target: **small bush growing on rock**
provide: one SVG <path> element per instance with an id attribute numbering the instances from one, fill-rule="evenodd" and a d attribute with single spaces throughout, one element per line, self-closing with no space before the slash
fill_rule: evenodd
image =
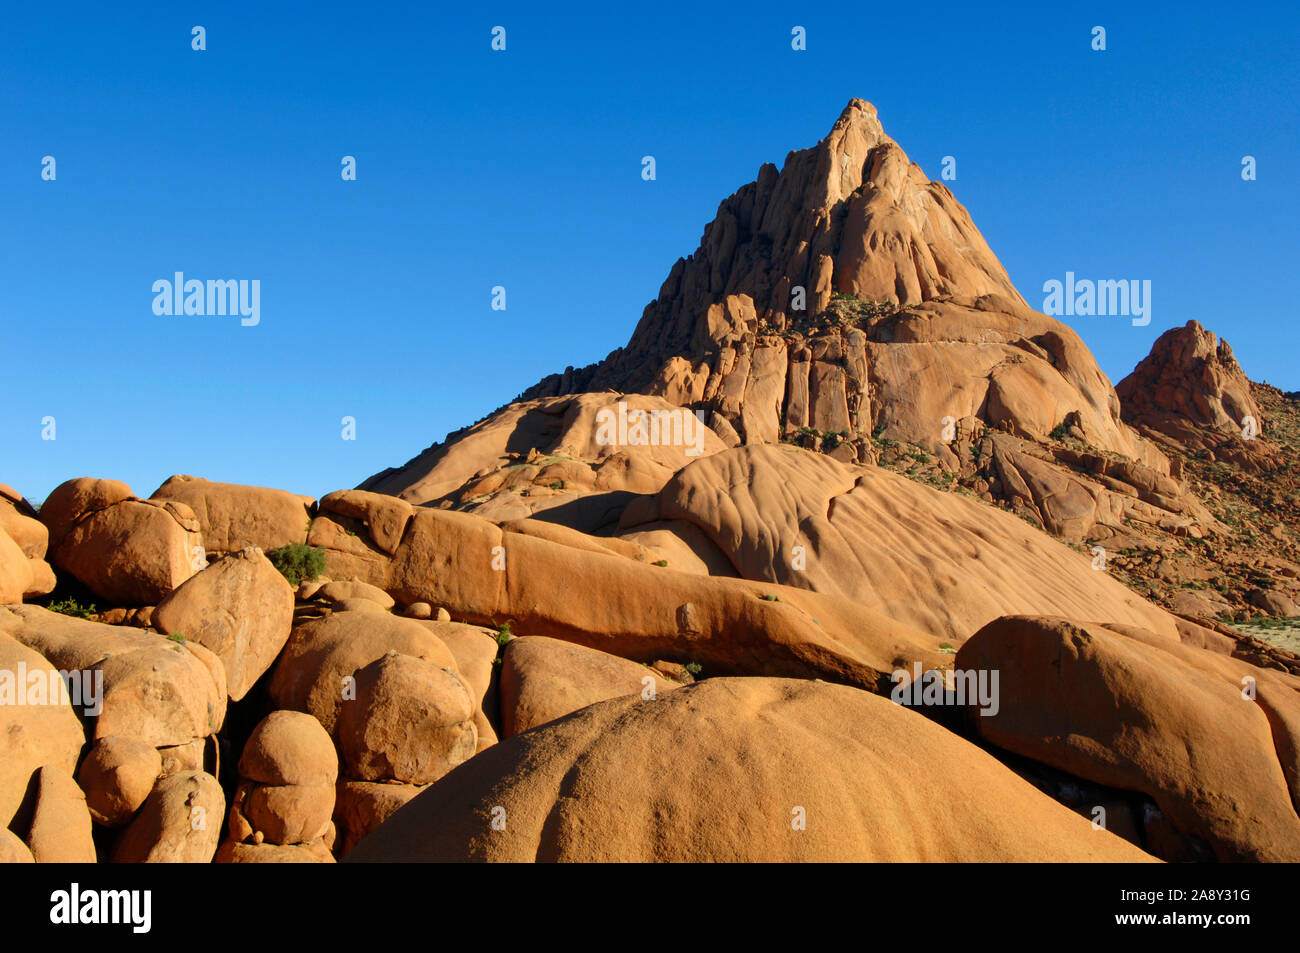
<path id="1" fill-rule="evenodd" d="M 325 569 L 325 554 L 323 549 L 301 543 L 293 543 L 267 552 L 266 556 L 291 585 L 296 587 L 304 580 L 315 580 Z"/>
<path id="2" fill-rule="evenodd" d="M 59 613 L 79 618 L 88 619 L 95 615 L 97 611 L 94 603 L 84 607 L 76 599 L 68 598 L 48 604 L 48 610 Z"/>
<path id="3" fill-rule="evenodd" d="M 668 564 L 667 560 L 660 559 L 654 562 L 653 565 L 657 567 L 666 567 Z"/>
<path id="4" fill-rule="evenodd" d="M 498 645 L 503 647 L 515 638 L 511 631 L 511 626 L 508 620 L 498 627 L 497 640 Z"/>

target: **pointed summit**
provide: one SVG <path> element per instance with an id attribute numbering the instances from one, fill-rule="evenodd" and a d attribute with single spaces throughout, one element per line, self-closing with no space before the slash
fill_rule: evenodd
<path id="1" fill-rule="evenodd" d="M 826 137 L 813 147 L 788 154 L 783 169 L 764 163 L 755 179 L 721 203 L 714 221 L 706 225 L 699 249 L 673 266 L 655 301 L 648 305 L 628 346 L 610 355 L 602 364 L 544 381 L 523 396 L 539 396 L 605 388 L 637 391 L 649 385 L 669 357 L 703 354 L 732 335 L 757 330 L 760 323 L 780 332 L 824 311 L 835 293 L 905 306 L 943 298 L 1000 295 L 1013 307 L 1027 307 L 964 208 L 944 185 L 929 180 L 884 131 L 873 104 L 851 98 Z M 747 298 L 743 316 L 717 313 L 733 295 Z"/>
<path id="2" fill-rule="evenodd" d="M 1149 355 L 1140 362 L 1133 372 L 1115 386 L 1122 402 L 1124 419 L 1144 434 L 1175 440 L 1183 450 L 1217 447 L 1225 434 L 1236 435 L 1252 425 L 1257 436 L 1265 425 L 1249 381 L 1227 342 L 1192 319 L 1181 327 L 1168 329 L 1156 340 Z"/>

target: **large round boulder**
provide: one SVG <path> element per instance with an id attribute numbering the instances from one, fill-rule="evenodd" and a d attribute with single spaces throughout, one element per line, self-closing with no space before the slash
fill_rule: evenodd
<path id="1" fill-rule="evenodd" d="M 1136 627 L 1087 624 L 1059 618 L 1012 616 L 989 623 L 962 645 L 955 662 L 960 671 L 998 671 L 1001 688 L 996 711 L 972 717 L 980 736 L 990 743 L 1095 783 L 1148 795 L 1181 836 L 1205 843 L 1220 861 L 1300 861 L 1300 756 L 1300 680 Z"/>
<path id="2" fill-rule="evenodd" d="M 117 828 L 127 823 L 152 792 L 154 785 L 163 774 L 163 760 L 158 750 L 146 742 L 133 738 L 111 736 L 97 739 L 79 768 L 78 780 L 85 793 L 91 815 L 98 824 Z"/>
<path id="3" fill-rule="evenodd" d="M 275 667 L 270 686 L 271 697 L 279 708 L 311 713 L 333 735 L 345 698 L 354 698 L 356 673 L 360 669 L 391 651 L 454 668 L 455 660 L 451 653 L 435 634 L 419 622 L 383 612 L 336 611 L 322 618 L 308 621 L 294 629 Z"/>
<path id="4" fill-rule="evenodd" d="M 293 625 L 294 590 L 260 550 L 252 546 L 218 559 L 170 593 L 157 606 L 151 618 L 152 625 L 167 635 L 181 634 L 215 653 L 225 669 L 229 698 L 238 702 L 274 662 L 289 637 Z"/>
<path id="5" fill-rule="evenodd" d="M 334 746 L 327 732 L 312 715 L 293 711 L 274 711 L 259 723 L 248 740 L 239 763 L 240 783 L 235 792 L 229 818 L 230 840 L 246 843 L 283 845 L 312 843 L 326 835 L 335 806 L 335 789 L 338 767 Z"/>
<path id="6" fill-rule="evenodd" d="M 215 482 L 186 475 L 174 475 L 152 494 L 151 500 L 179 502 L 189 507 L 197 518 L 206 548 L 211 553 L 233 552 L 251 546 L 269 550 L 306 540 L 313 498 L 277 489 Z"/>
<path id="7" fill-rule="evenodd" d="M 372 662 L 357 673 L 356 698 L 345 702 L 340 715 L 338 735 L 349 776 L 359 780 L 395 780 L 416 785 L 433 782 L 476 753 L 477 735 L 473 717 L 475 706 L 468 688 L 452 667 L 439 666 L 435 662 L 394 653 Z"/>
<path id="8" fill-rule="evenodd" d="M 716 678 L 646 700 L 637 695 L 605 701 L 492 747 L 433 785 L 366 838 L 347 858 L 358 861 L 482 860 L 487 861 L 1150 861 L 1142 851 L 1055 802 L 978 748 L 916 713 L 858 689 L 813 681 L 766 678 Z"/>
<path id="9" fill-rule="evenodd" d="M 163 862 L 209 863 L 213 858 L 219 843 L 225 809 L 225 796 L 215 777 L 200 771 L 192 771 L 168 776 L 159 781 L 134 820 L 120 834 L 114 846 L 112 861 L 126 863 Z"/>

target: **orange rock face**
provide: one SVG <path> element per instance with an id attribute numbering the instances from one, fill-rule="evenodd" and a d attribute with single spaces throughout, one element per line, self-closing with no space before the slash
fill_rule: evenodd
<path id="1" fill-rule="evenodd" d="M 218 847 L 225 808 L 225 794 L 215 778 L 200 770 L 171 775 L 160 780 L 136 816 L 115 842 L 112 858 L 117 863 L 206 863 L 212 860 Z"/>
<path id="2" fill-rule="evenodd" d="M 35 510 L 24 498 L 10 487 L 0 483 L 0 604 L 12 603 L 49 593 L 55 586 L 54 572 L 45 560 L 48 548 L 48 530 L 38 518 Z"/>
<path id="3" fill-rule="evenodd" d="M 652 696 L 681 687 L 641 664 L 571 643 L 532 636 L 511 640 L 504 653 L 501 680 L 501 697 L 504 733 L 508 737 L 556 719 L 597 702 L 630 694 Z"/>
<path id="4" fill-rule="evenodd" d="M 163 773 L 163 761 L 158 749 L 137 738 L 107 736 L 96 740 L 78 770 L 78 780 L 85 793 L 91 815 L 97 823 L 109 827 L 120 827 L 127 823 L 151 793 L 155 783 Z"/>
<path id="5" fill-rule="evenodd" d="M 139 739 L 157 748 L 187 745 L 216 733 L 224 722 L 227 696 L 224 669 L 216 656 L 199 644 L 174 642 L 157 633 L 75 619 L 33 606 L 0 607 L 0 631 L 40 654 L 61 671 L 75 672 L 92 686 L 78 710 L 97 709 L 93 738 L 120 737 Z"/>
<path id="6" fill-rule="evenodd" d="M 1052 618 L 1006 617 L 986 625 L 963 646 L 955 659 L 958 670 L 1000 671 L 1001 697 L 997 713 L 973 718 L 984 740 L 1089 780 L 1149 795 L 1181 834 L 1205 842 L 1220 861 L 1295 861 L 1300 858 L 1300 823 L 1294 804 L 1300 802 L 1300 775 L 1295 753 L 1300 749 L 1300 679 L 1262 669 L 1137 628 L 1083 624 Z"/>
<path id="7" fill-rule="evenodd" d="M 64 774 L 52 766 L 41 767 L 38 775 L 34 813 L 26 841 L 36 863 L 94 863 L 98 859 L 92 836 L 92 821 L 85 794 L 69 774 Z"/>
<path id="8" fill-rule="evenodd" d="M 32 588 L 33 577 L 31 565 L 28 558 L 4 529 L 0 527 L 0 604 L 19 603 Z"/>
<path id="9" fill-rule="evenodd" d="M 1265 427 L 1262 413 L 1251 393 L 1250 383 L 1228 344 L 1193 320 L 1184 326 L 1168 330 L 1157 339 L 1150 353 L 1116 388 L 1122 402 L 1124 419 L 1138 427 L 1152 430 L 1168 436 L 1182 436 L 1197 447 L 1204 446 L 1204 430 L 1219 434 L 1240 435 L 1248 417 L 1254 422 L 1256 435 Z"/>
<path id="10" fill-rule="evenodd" d="M 851 467 L 795 447 L 742 447 L 708 458 L 681 470 L 658 496 L 654 506 L 641 507 L 624 519 L 666 520 L 665 527 L 684 525 L 700 528 L 744 578 L 768 580 L 850 599 L 923 631 L 959 640 L 998 616 L 1051 605 L 1059 613 L 1137 624 L 1172 634 L 1175 620 L 1091 566 L 1089 560 L 1008 514 L 962 496 L 939 492 L 880 469 Z"/>
<path id="11" fill-rule="evenodd" d="M 53 491 L 42 508 L 41 517 L 49 531 L 52 562 L 59 569 L 66 571 L 97 595 L 116 604 L 153 605 L 196 572 L 201 563 L 202 542 L 195 513 L 184 503 L 139 500 L 131 495 L 130 488 L 118 481 L 83 478 L 66 482 Z"/>
<path id="12" fill-rule="evenodd" d="M 350 861 L 523 860 L 572 861 L 984 861 L 1003 860 L 1143 861 L 1147 855 L 1054 802 L 971 744 L 886 699 L 843 686 L 779 678 L 713 679 L 647 700 L 634 696 L 602 702 L 493 747 L 424 792 L 367 838 L 347 857 Z"/>
<path id="13" fill-rule="evenodd" d="M 232 801 L 228 828 L 230 840 L 223 848 L 227 855 L 220 859 L 231 860 L 240 852 L 233 844 L 301 845 L 309 850 L 327 834 L 334 808 L 338 763 L 330 736 L 313 716 L 301 712 L 275 711 L 257 724 L 249 738 L 239 762 L 240 781 Z M 242 863 L 250 858 L 240 857 Z"/>
<path id="14" fill-rule="evenodd" d="M 313 498 L 274 489 L 219 483 L 184 475 L 177 475 L 170 478 L 153 493 L 151 500 L 183 503 L 194 513 L 207 550 L 213 553 L 226 553 L 252 546 L 267 550 L 304 541 Z"/>
<path id="15" fill-rule="evenodd" d="M 20 671 L 30 679 L 35 672 L 46 687 L 58 678 L 57 667 L 50 664 L 42 654 L 11 636 L 0 625 L 0 678 L 9 683 L 0 685 L 4 703 L 0 705 L 0 788 L 0 819 L 7 825 L 21 805 L 34 774 L 47 765 L 70 775 L 75 770 L 85 739 L 82 727 L 67 698 L 52 699 L 46 695 L 44 704 L 17 704 L 16 691 L 26 691 L 28 686 L 17 684 Z"/>
<path id="16" fill-rule="evenodd" d="M 469 688 L 453 668 L 410 656 L 396 654 L 376 660 L 356 672 L 356 698 L 344 701 L 338 724 L 338 736 L 349 776 L 364 781 L 389 779 L 411 784 L 429 784 L 474 755 L 478 747 L 474 716 L 475 705 Z"/>
<path id="17" fill-rule="evenodd" d="M 233 701 L 240 700 L 276 659 L 291 632 L 294 601 L 292 588 L 259 549 L 248 548 L 219 559 L 175 589 L 158 604 L 151 618 L 151 624 L 164 634 L 181 635 L 204 646 L 217 655 L 225 669 L 228 693 Z"/>
<path id="18" fill-rule="evenodd" d="M 295 628 L 277 663 L 270 685 L 271 698 L 282 708 L 312 714 L 333 736 L 345 701 L 345 689 L 356 687 L 350 681 L 358 670 L 392 652 L 418 659 L 426 659 L 439 666 L 455 667 L 454 657 L 437 636 L 419 622 L 382 613 L 343 611 L 307 622 Z"/>

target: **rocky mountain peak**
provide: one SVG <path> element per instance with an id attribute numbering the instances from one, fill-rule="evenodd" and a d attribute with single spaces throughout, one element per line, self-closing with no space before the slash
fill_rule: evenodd
<path id="1" fill-rule="evenodd" d="M 812 150 L 817 156 L 816 174 L 808 184 L 810 188 L 805 197 L 809 205 L 827 207 L 851 197 L 870 176 L 869 158 L 881 147 L 887 144 L 902 154 L 896 143 L 886 135 L 873 105 L 856 97 L 849 102 L 826 137 Z M 817 191 L 811 189 L 825 186 Z"/>
<path id="2" fill-rule="evenodd" d="M 1186 325 L 1166 331 L 1155 342 L 1150 353 L 1116 388 L 1122 402 L 1124 419 L 1140 429 L 1155 430 L 1171 436 L 1196 437 L 1204 430 L 1225 434 L 1240 433 L 1250 417 L 1257 434 L 1264 425 L 1260 409 L 1252 395 L 1250 382 L 1227 343 L 1192 319 Z"/>
<path id="3" fill-rule="evenodd" d="M 603 389 L 644 390 L 672 357 L 706 358 L 734 340 L 768 327 L 777 333 L 796 328 L 825 311 L 834 294 L 904 307 L 947 298 L 998 295 L 1018 309 L 1027 307 L 965 209 L 944 184 L 931 181 L 884 130 L 873 105 L 857 98 L 850 100 L 826 137 L 813 147 L 789 153 L 782 168 L 764 163 L 755 179 L 721 202 L 696 251 L 673 266 L 656 299 L 647 306 L 629 344 L 595 365 L 547 378 L 522 395 L 527 398 Z"/>

